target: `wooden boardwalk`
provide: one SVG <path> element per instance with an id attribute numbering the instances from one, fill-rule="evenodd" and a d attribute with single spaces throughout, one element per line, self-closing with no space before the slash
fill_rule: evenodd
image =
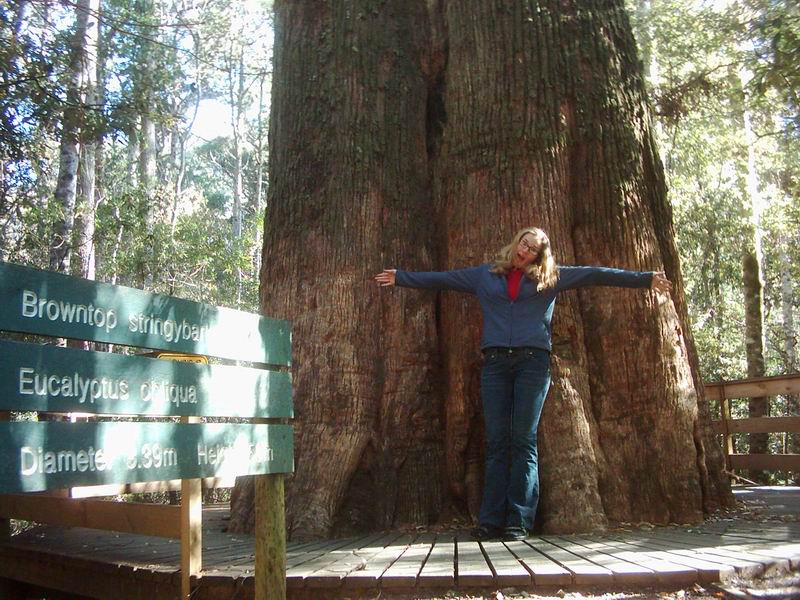
<path id="1" fill-rule="evenodd" d="M 289 597 L 305 598 L 340 597 L 386 597 L 393 591 L 435 592 L 450 589 L 497 589 L 510 586 L 531 591 L 591 587 L 609 591 L 642 587 L 677 588 L 725 580 L 735 574 L 756 575 L 768 569 L 800 569 L 800 522 L 709 521 L 695 528 L 670 527 L 595 535 L 544 536 L 513 543 L 470 541 L 464 532 L 407 534 L 402 532 L 382 533 L 355 538 L 289 544 L 287 555 L 287 584 Z M 0 577 L 92 598 L 175 598 L 179 587 L 180 544 L 173 540 L 84 529 L 68 529 L 46 526 L 15 536 L 9 544 L 0 547 Z M 253 537 L 221 532 L 227 507 L 206 507 L 202 577 L 198 579 L 196 598 L 253 598 Z M 6 593 L 0 588 L 1 598 L 27 597 L 6 584 Z"/>

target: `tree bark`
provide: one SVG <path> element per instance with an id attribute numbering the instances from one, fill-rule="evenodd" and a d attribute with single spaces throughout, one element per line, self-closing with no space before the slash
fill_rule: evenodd
<path id="1" fill-rule="evenodd" d="M 549 232 L 562 264 L 603 264 L 641 270 L 664 270 L 677 285 L 671 301 L 642 290 L 595 289 L 563 294 L 554 323 L 554 381 L 540 429 L 541 528 L 547 532 L 601 530 L 611 521 L 696 522 L 705 511 L 731 501 L 719 450 L 713 444 L 688 322 L 662 169 L 652 141 L 640 69 L 622 2 L 600 10 L 586 2 L 528 4 L 509 0 L 490 3 L 388 2 L 276 2 L 276 37 L 270 137 L 269 190 L 261 281 L 262 311 L 291 320 L 293 326 L 296 471 L 288 486 L 288 529 L 295 539 L 432 521 L 477 513 L 482 477 L 482 425 L 479 403 L 479 313 L 474 298 L 457 294 L 375 289 L 368 278 L 384 266 L 413 270 L 451 269 L 488 261 L 518 228 L 535 223 Z M 250 510 L 245 501 L 233 507 L 232 527 L 247 528 Z"/>

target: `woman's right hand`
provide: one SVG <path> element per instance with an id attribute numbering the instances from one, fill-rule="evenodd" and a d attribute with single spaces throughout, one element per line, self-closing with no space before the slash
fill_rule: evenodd
<path id="1" fill-rule="evenodd" d="M 382 272 L 374 276 L 374 280 L 382 287 L 393 286 L 395 285 L 396 273 L 396 269 L 384 269 Z"/>

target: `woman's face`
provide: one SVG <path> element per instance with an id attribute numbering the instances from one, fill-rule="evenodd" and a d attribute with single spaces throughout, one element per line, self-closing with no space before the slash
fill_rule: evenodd
<path id="1" fill-rule="evenodd" d="M 536 236 L 532 233 L 526 233 L 521 239 L 514 251 L 512 262 L 513 266 L 517 268 L 524 268 L 533 263 L 539 254 L 540 244 Z"/>

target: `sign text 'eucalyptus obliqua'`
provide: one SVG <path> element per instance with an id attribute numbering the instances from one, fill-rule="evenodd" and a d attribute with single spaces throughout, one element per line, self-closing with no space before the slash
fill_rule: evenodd
<path id="1" fill-rule="evenodd" d="M 0 422 L 0 454 L 4 457 L 0 464 L 0 493 L 41 491 L 76 486 L 129 483 L 165 480 L 291 472 L 293 468 L 293 439 L 291 425 L 209 423 L 197 424 L 172 423 L 109 422 L 73 423 L 59 422 Z"/>
<path id="2" fill-rule="evenodd" d="M 292 418 L 291 383 L 289 373 L 260 369 L 191 363 L 7 341 L 0 342 L 0 410 L 56 412 L 77 412 L 97 414 L 164 415 L 264 418 Z"/>
<path id="3" fill-rule="evenodd" d="M 0 329 L 5 330 L 103 342 L 277 365 L 288 365 L 290 361 L 290 330 L 287 322 L 239 311 L 108 284 L 82 279 L 8 263 L 0 263 L 0 296 L 3 300 L 3 309 L 0 313 Z"/>

